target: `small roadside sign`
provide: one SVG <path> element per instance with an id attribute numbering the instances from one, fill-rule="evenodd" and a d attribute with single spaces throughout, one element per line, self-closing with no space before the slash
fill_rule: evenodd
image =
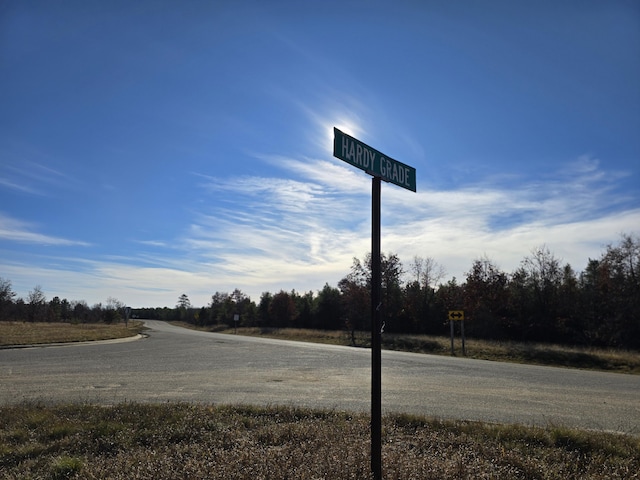
<path id="1" fill-rule="evenodd" d="M 464 310 L 449 310 L 448 313 L 448 319 L 450 324 L 451 338 L 451 354 L 455 356 L 454 345 L 454 322 L 459 321 L 462 341 L 462 353 L 466 356 L 465 342 L 464 323 Z"/>

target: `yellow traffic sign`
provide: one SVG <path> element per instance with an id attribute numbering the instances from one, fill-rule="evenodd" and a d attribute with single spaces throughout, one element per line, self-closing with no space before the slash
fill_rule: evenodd
<path id="1" fill-rule="evenodd" d="M 452 311 L 448 311 L 448 319 L 452 321 L 459 321 L 464 320 L 464 311 L 462 310 L 450 310 Z"/>

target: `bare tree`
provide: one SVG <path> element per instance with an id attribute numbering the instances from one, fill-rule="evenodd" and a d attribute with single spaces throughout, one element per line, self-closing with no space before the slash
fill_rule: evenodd
<path id="1" fill-rule="evenodd" d="M 11 313 L 10 312 L 12 308 L 13 304 L 13 299 L 16 295 L 12 288 L 12 285 L 10 280 L 0 277 L 0 320 L 8 320 Z"/>
<path id="2" fill-rule="evenodd" d="M 415 256 L 410 266 L 411 271 L 415 277 L 417 282 L 424 288 L 435 288 L 438 283 L 442 281 L 446 274 L 444 267 L 437 262 L 431 257 L 424 258 L 419 256 Z"/>
<path id="3" fill-rule="evenodd" d="M 108 297 L 105 307 L 104 312 L 104 319 L 105 323 L 111 323 L 119 321 L 124 310 L 125 304 L 117 299 L 113 297 Z"/>
<path id="4" fill-rule="evenodd" d="M 12 289 L 12 285 L 10 280 L 0 277 L 0 302 L 12 301 L 16 294 Z"/>
<path id="5" fill-rule="evenodd" d="M 419 256 L 415 256 L 409 266 L 409 270 L 413 277 L 411 281 L 407 282 L 405 289 L 405 305 L 403 311 L 406 317 L 406 324 L 405 328 L 410 328 L 415 331 L 419 331 L 431 328 L 427 325 L 437 323 L 434 306 L 436 285 L 441 282 L 445 275 L 445 269 L 440 265 L 431 257 L 424 258 Z"/>
<path id="6" fill-rule="evenodd" d="M 44 314 L 46 302 L 46 298 L 40 285 L 36 285 L 33 290 L 30 291 L 27 296 L 28 312 L 29 321 L 33 322 L 39 319 L 44 319 Z"/>
<path id="7" fill-rule="evenodd" d="M 558 315 L 560 311 L 560 291 L 564 276 L 564 270 L 561 264 L 561 260 L 554 256 L 548 248 L 544 245 L 533 250 L 530 256 L 525 257 L 520 266 L 511 277 L 511 285 L 515 288 L 520 304 L 517 311 L 521 318 L 522 326 L 525 330 L 525 338 L 529 340 L 546 341 L 557 341 Z"/>

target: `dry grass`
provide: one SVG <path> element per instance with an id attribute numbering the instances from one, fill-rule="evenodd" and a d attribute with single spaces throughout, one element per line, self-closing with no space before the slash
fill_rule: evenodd
<path id="1" fill-rule="evenodd" d="M 514 342 L 491 342 L 487 341 L 477 342 L 473 341 L 468 355 L 474 358 L 491 358 L 496 360 L 535 364 L 561 366 L 621 373 L 640 374 L 640 352 L 623 350 L 541 344 L 529 344 Z"/>
<path id="2" fill-rule="evenodd" d="M 7 479 L 29 478 L 136 479 L 369 479 L 369 420 L 367 415 L 332 411 L 320 411 L 283 407 L 266 408 L 169 404 L 154 405 L 119 404 L 111 407 L 80 405 L 57 406 L 27 405 L 0 408 L 0 477 Z M 551 427 L 547 429 L 436 420 L 407 415 L 392 415 L 383 418 L 383 470 L 385 479 L 635 479 L 640 471 L 640 438 Z"/>
<path id="3" fill-rule="evenodd" d="M 127 327 L 123 322 L 109 325 L 103 323 L 75 324 L 58 322 L 54 323 L 36 322 L 32 323 L 26 322 L 0 322 L 0 347 L 5 346 L 26 345 L 68 342 L 90 341 L 129 337 L 138 334 L 143 328 L 142 322 L 136 321 L 130 321 Z"/>

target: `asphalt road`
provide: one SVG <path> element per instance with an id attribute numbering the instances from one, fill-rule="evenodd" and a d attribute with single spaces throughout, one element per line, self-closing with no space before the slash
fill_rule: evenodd
<path id="1" fill-rule="evenodd" d="M 0 406 L 26 401 L 59 402 L 81 402 L 111 404 L 124 401 L 147 402 L 181 401 L 220 404 L 238 403 L 264 405 L 290 405 L 364 411 L 370 410 L 371 351 L 362 349 L 198 332 L 155 321 L 147 321 L 149 337 L 135 341 L 0 350 Z M 406 412 L 447 418 L 533 425 L 559 425 L 640 434 L 640 376 L 501 363 L 458 358 L 383 351 L 382 360 L 383 412 Z"/>

